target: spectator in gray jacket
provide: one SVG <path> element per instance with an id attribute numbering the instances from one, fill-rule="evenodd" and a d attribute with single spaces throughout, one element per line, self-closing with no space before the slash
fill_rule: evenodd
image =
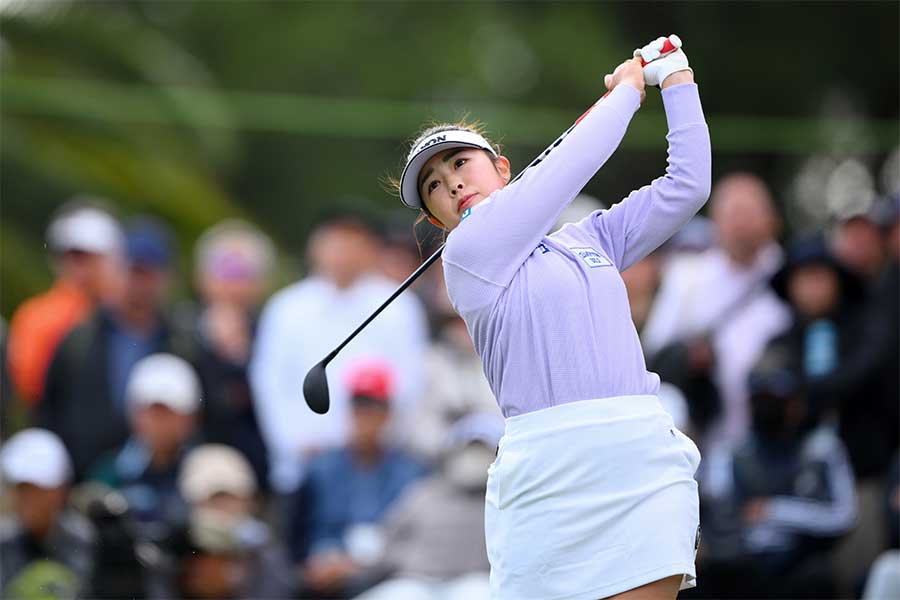
<path id="1" fill-rule="evenodd" d="M 484 499 L 488 468 L 494 457 L 504 426 L 502 418 L 485 414 L 472 414 L 459 420 L 452 428 L 444 450 L 439 471 L 432 476 L 417 482 L 399 500 L 386 519 L 386 539 L 380 567 L 391 574 L 391 578 L 370 590 L 357 600 L 476 600 L 490 597 L 489 576 L 490 567 L 486 554 L 484 524 Z"/>

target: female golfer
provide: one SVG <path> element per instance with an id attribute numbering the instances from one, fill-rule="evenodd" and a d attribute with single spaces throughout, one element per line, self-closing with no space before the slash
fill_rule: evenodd
<path id="1" fill-rule="evenodd" d="M 707 200 L 711 174 L 710 141 L 692 71 L 681 49 L 641 67 L 639 57 L 624 62 L 604 79 L 609 92 L 544 159 L 510 184 L 510 163 L 476 130 L 455 125 L 430 128 L 414 142 L 399 184 L 403 203 L 420 210 L 449 233 L 442 259 L 452 305 L 464 319 L 506 420 L 506 431 L 489 474 L 485 522 L 494 598 L 525 600 L 623 598 L 672 599 L 695 579 L 694 555 L 699 523 L 697 487 L 693 477 L 701 457 L 695 445 L 677 430 L 656 397 L 660 378 L 647 371 L 638 337 L 631 321 L 625 287 L 619 273 L 651 252 L 683 226 Z M 547 236 L 557 217 L 617 148 L 644 96 L 645 81 L 661 85 L 668 125 L 669 158 L 666 174 L 634 192 L 608 210 L 598 211 Z M 647 59 L 658 56 L 662 38 L 640 50 Z"/>

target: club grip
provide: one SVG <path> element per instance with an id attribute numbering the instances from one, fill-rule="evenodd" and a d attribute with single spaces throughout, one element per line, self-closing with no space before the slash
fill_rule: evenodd
<path id="1" fill-rule="evenodd" d="M 670 40 L 671 39 L 667 38 L 664 43 L 661 51 L 660 52 L 660 58 L 678 49 Z M 649 61 L 645 61 L 642 57 L 641 62 L 642 66 L 646 66 Z"/>

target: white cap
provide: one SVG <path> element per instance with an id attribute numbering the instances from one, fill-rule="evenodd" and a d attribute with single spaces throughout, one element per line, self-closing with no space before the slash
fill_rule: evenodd
<path id="1" fill-rule="evenodd" d="M 201 391 L 199 379 L 193 367 L 185 360 L 172 354 L 160 353 L 145 357 L 137 362 L 129 375 L 126 390 L 126 397 L 131 409 L 154 404 L 162 404 L 180 414 L 192 414 L 199 408 Z"/>
<path id="2" fill-rule="evenodd" d="M 218 444 L 206 444 L 193 449 L 185 458 L 179 474 L 178 485 L 179 491 L 184 499 L 193 504 L 205 501 L 218 493 L 225 493 L 244 498 L 252 497 L 256 493 L 257 487 L 255 475 L 247 459 L 238 451 L 230 446 Z"/>
<path id="3" fill-rule="evenodd" d="M 424 208 L 418 189 L 418 179 L 420 171 L 426 162 L 436 154 L 445 150 L 460 147 L 472 147 L 486 150 L 496 157 L 497 153 L 491 145 L 479 134 L 465 130 L 446 130 L 437 132 L 425 138 L 412 149 L 408 157 L 406 165 L 401 175 L 400 184 L 401 199 L 406 206 L 416 209 Z"/>
<path id="4" fill-rule="evenodd" d="M 32 428 L 21 431 L 12 436 L 0 450 L 0 463 L 4 479 L 12 484 L 29 483 L 44 488 L 57 488 L 65 485 L 72 479 L 72 467 L 69 455 L 61 439 L 54 433 L 45 429 Z"/>
<path id="5" fill-rule="evenodd" d="M 73 249 L 96 254 L 106 254 L 120 251 L 123 247 L 123 235 L 120 227 L 115 218 L 103 210 L 90 206 L 86 206 L 64 212 L 50 223 L 47 232 L 47 238 L 48 244 L 53 251 L 62 253 Z"/>

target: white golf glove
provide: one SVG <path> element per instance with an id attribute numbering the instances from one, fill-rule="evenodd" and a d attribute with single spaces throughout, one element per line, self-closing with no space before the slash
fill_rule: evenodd
<path id="1" fill-rule="evenodd" d="M 646 63 L 644 67 L 644 78 L 647 85 L 659 86 L 671 74 L 680 71 L 693 71 L 688 65 L 687 57 L 681 48 L 682 42 L 678 36 L 673 34 L 667 37 L 660 37 L 641 48 L 634 51 L 633 56 L 639 57 Z"/>

